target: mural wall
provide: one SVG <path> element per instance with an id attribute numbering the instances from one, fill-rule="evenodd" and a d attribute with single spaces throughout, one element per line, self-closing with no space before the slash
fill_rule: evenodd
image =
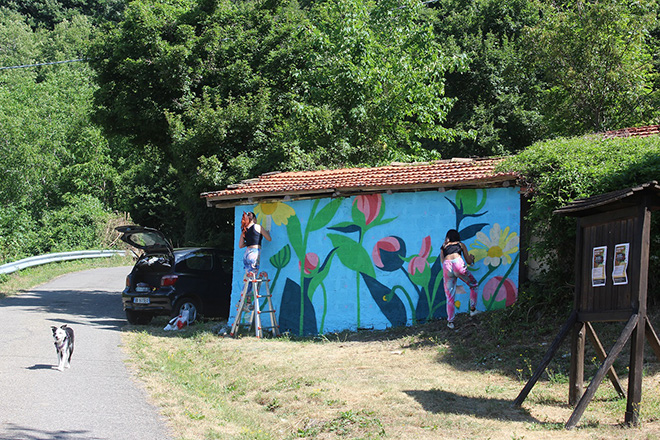
<path id="1" fill-rule="evenodd" d="M 501 309 L 514 303 L 517 297 L 518 279 L 520 219 L 520 202 L 517 188 L 486 189 L 362 195 L 348 198 L 306 200 L 235 207 L 236 227 L 232 303 L 230 321 L 234 318 L 243 285 L 244 273 L 242 263 L 244 250 L 238 247 L 241 218 L 243 211 L 254 211 L 260 224 L 271 232 L 272 242 L 263 241 L 260 270 L 268 273 L 280 330 L 302 335 L 366 328 L 380 329 L 446 318 L 446 304 L 443 284 L 440 252 L 447 230 L 456 228 L 476 262 L 470 269 L 478 282 L 478 309 L 482 311 Z M 459 280 L 456 295 L 456 313 L 468 312 L 469 288 Z"/>

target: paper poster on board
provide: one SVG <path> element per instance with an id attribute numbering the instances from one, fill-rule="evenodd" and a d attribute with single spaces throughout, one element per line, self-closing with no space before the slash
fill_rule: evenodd
<path id="1" fill-rule="evenodd" d="M 607 256 L 607 246 L 603 246 L 599 247 L 593 247 L 592 268 L 592 286 L 595 287 L 605 286 L 606 280 L 605 264 Z"/>
<path id="2" fill-rule="evenodd" d="M 627 275 L 627 271 L 629 252 L 629 243 L 624 243 L 620 244 L 617 244 L 614 249 L 614 257 L 612 277 L 614 285 L 623 285 L 628 283 Z"/>

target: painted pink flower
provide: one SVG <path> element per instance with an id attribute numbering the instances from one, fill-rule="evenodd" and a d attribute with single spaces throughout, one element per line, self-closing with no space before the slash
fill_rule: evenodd
<path id="1" fill-rule="evenodd" d="M 357 206 L 357 208 L 360 212 L 364 214 L 365 218 L 365 224 L 368 225 L 375 220 L 378 216 L 380 212 L 382 204 L 382 194 L 372 194 L 370 195 L 363 195 L 357 196 L 354 202 Z"/>
<path id="2" fill-rule="evenodd" d="M 306 254 L 305 258 L 304 269 L 305 274 L 309 274 L 317 268 L 319 263 L 319 259 L 318 255 L 312 252 Z M 299 270 L 301 266 L 301 265 L 299 261 Z"/>
<path id="3" fill-rule="evenodd" d="M 392 272 L 402 267 L 406 253 L 406 249 L 405 242 L 400 237 L 392 236 L 388 236 L 378 241 L 374 247 L 372 253 L 372 258 L 375 266 L 384 271 Z"/>
<path id="4" fill-rule="evenodd" d="M 430 236 L 426 236 L 423 240 L 419 255 L 420 256 L 426 259 L 429 257 L 431 250 L 431 238 Z"/>
<path id="5" fill-rule="evenodd" d="M 423 240 L 421 248 L 419 253 L 417 256 L 413 257 L 409 264 L 408 271 L 411 275 L 415 275 L 416 272 L 422 273 L 428 265 L 427 260 L 430 254 L 431 250 L 431 237 L 427 235 Z"/>
<path id="6" fill-rule="evenodd" d="M 497 276 L 490 279 L 485 285 L 483 291 L 483 297 L 485 302 L 489 302 L 494 294 L 495 296 L 495 303 L 505 301 L 505 308 L 515 303 L 517 299 L 517 286 L 508 278 L 502 282 L 503 276 Z"/>

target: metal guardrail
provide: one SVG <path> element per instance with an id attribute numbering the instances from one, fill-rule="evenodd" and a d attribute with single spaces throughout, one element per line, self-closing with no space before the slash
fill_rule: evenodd
<path id="1" fill-rule="evenodd" d="M 34 266 L 55 262 L 80 259 L 91 258 L 111 257 L 117 255 L 125 255 L 127 251 L 113 250 L 87 250 L 85 251 L 79 251 L 55 253 L 46 254 L 27 258 L 12 263 L 8 263 L 0 266 L 0 274 L 7 274 L 15 272 L 19 270 Z"/>

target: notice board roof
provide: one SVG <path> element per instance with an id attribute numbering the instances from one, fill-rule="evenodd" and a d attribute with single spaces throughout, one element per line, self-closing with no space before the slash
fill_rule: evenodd
<path id="1" fill-rule="evenodd" d="M 568 216 L 581 217 L 622 208 L 627 208 L 639 205 L 643 196 L 650 196 L 650 209 L 655 210 L 660 208 L 660 187 L 657 181 L 651 181 L 638 186 L 614 191 L 587 198 L 579 199 L 571 202 L 565 206 L 555 210 L 553 213 Z"/>

